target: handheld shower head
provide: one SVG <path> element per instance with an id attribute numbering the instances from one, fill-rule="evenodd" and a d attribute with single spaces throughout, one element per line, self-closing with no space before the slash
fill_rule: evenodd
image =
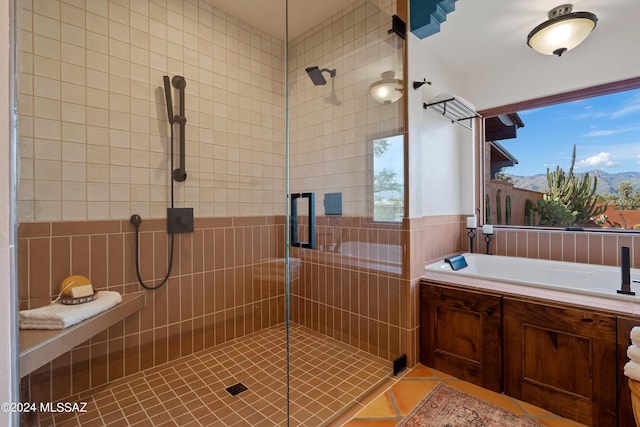
<path id="1" fill-rule="evenodd" d="M 169 121 L 172 126 L 174 122 L 173 106 L 172 101 L 171 89 L 171 85 L 170 80 L 168 76 L 163 76 L 166 102 L 166 105 Z"/>
<path id="2" fill-rule="evenodd" d="M 317 65 L 312 67 L 307 67 L 305 70 L 308 74 L 315 86 L 316 85 L 325 85 L 327 82 L 322 73 L 324 72 L 328 72 L 331 78 L 335 77 L 336 73 L 336 69 L 332 69 L 332 70 L 325 68 L 321 70 Z"/>

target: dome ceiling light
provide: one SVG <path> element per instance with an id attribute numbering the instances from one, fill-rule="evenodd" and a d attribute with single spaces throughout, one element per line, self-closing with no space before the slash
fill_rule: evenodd
<path id="1" fill-rule="evenodd" d="M 402 95 L 404 86 L 402 80 L 394 79 L 394 71 L 387 71 L 382 73 L 382 80 L 377 81 L 369 87 L 369 91 L 372 97 L 378 102 L 382 104 L 389 104 L 397 101 Z"/>
<path id="2" fill-rule="evenodd" d="M 572 12 L 572 5 L 566 4 L 552 9 L 548 14 L 549 19 L 532 30 L 527 37 L 527 44 L 536 51 L 542 54 L 560 56 L 567 51 L 574 48 L 584 41 L 595 27 L 597 22 L 597 18 L 595 14 L 588 12 Z"/>

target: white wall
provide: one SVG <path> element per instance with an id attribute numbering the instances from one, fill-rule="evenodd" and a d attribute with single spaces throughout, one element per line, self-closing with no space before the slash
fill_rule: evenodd
<path id="1" fill-rule="evenodd" d="M 409 171 L 410 217 L 444 215 L 469 214 L 473 212 L 473 160 L 474 132 L 450 121 L 432 109 L 423 110 L 423 103 L 428 102 L 435 96 L 444 92 L 454 93 L 465 98 L 462 91 L 464 80 L 434 58 L 423 45 L 423 42 L 410 33 L 407 38 L 409 53 L 408 69 L 409 75 L 406 92 L 409 97 Z M 425 85 L 416 91 L 411 86 L 412 81 L 421 81 L 425 78 L 432 82 L 431 86 Z"/>
<path id="2" fill-rule="evenodd" d="M 0 72 L 0 152 L 0 169 L 3 173 L 4 178 L 0 179 L 0 298 L 2 304 L 0 311 L 0 402 L 10 402 L 14 399 L 11 381 L 12 375 L 12 324 L 11 318 L 15 314 L 9 303 L 12 299 L 10 282 L 11 274 L 11 255 L 13 251 L 11 239 L 10 209 L 11 203 L 10 178 L 11 171 L 10 164 L 10 142 L 11 138 L 10 127 L 10 63 L 5 59 L 11 57 L 10 48 L 10 5 L 11 1 L 1 2 L 0 9 L 0 22 L 6 23 L 0 26 L 3 30 L 0 33 L 0 57 L 4 58 Z M 0 411 L 0 425 L 11 426 L 11 414 Z"/>

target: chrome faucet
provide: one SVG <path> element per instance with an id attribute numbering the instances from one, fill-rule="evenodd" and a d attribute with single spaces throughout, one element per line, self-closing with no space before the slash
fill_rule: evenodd
<path id="1" fill-rule="evenodd" d="M 621 294 L 630 295 L 635 295 L 635 292 L 631 291 L 630 266 L 630 251 L 629 247 L 621 246 L 621 289 L 617 290 L 617 293 Z"/>

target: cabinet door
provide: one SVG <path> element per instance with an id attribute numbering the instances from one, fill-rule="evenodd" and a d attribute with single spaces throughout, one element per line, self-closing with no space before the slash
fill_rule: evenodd
<path id="1" fill-rule="evenodd" d="M 583 423 L 596 426 L 616 426 L 616 317 L 584 310 L 539 304 L 504 297 L 503 302 L 504 336 L 504 373 L 506 394 Z"/>
<path id="2" fill-rule="evenodd" d="M 420 332 L 420 359 L 423 364 L 494 391 L 502 392 L 501 323 L 501 298 L 497 296 L 423 283 L 421 289 Z"/>

